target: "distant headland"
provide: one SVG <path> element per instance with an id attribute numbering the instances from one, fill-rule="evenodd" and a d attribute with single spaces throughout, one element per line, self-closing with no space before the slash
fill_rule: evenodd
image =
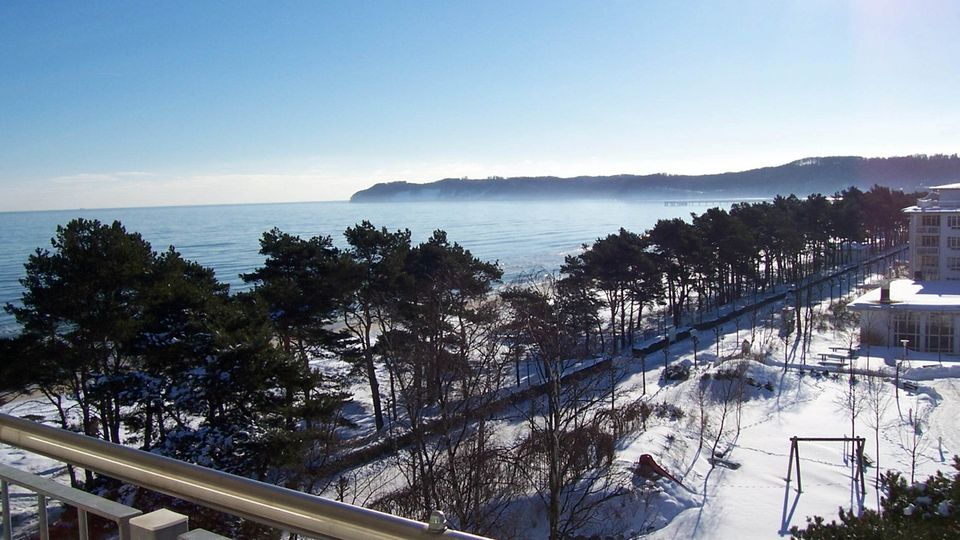
<path id="1" fill-rule="evenodd" d="M 784 193 L 803 195 L 814 193 L 831 194 L 851 186 L 866 189 L 876 184 L 908 191 L 919 190 L 931 185 L 960 181 L 960 156 L 943 154 L 874 158 L 851 156 L 815 157 L 801 159 L 783 165 L 742 171 L 699 175 L 677 175 L 662 173 L 644 175 L 582 176 L 570 178 L 549 177 L 492 177 L 484 179 L 448 178 L 420 185 L 403 181 L 379 183 L 352 195 L 351 202 L 386 202 L 468 200 L 622 199 L 641 198 L 690 199 L 724 197 L 766 197 Z"/>

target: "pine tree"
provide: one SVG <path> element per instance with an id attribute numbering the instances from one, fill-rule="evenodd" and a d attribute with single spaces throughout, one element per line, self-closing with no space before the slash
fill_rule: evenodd
<path id="1" fill-rule="evenodd" d="M 410 249 L 410 231 L 406 230 L 390 233 L 385 228 L 377 229 L 367 220 L 347 230 L 343 233 L 351 247 L 347 253 L 352 268 L 344 274 L 352 277 L 352 281 L 346 288 L 348 295 L 343 305 L 343 319 L 347 330 L 355 336 L 359 344 L 362 367 L 370 386 L 376 430 L 382 429 L 384 424 L 380 385 L 377 375 L 374 355 L 375 333 L 386 329 L 386 311 L 399 292 L 403 277 L 403 266 Z"/>
<path id="2" fill-rule="evenodd" d="M 132 347 L 141 330 L 144 299 L 155 257 L 150 245 L 135 233 L 128 233 L 118 221 L 108 226 L 95 220 L 77 219 L 59 227 L 51 242 L 52 250 L 37 249 L 25 265 L 26 275 L 21 281 L 24 291 L 20 308 L 9 304 L 6 308 L 24 328 L 18 340 L 22 353 L 17 360 L 30 366 L 21 370 L 58 409 L 62 426 L 69 429 L 73 424 L 64 409 L 64 396 L 75 402 L 80 412 L 80 429 L 84 434 L 123 444 L 121 433 L 123 399 L 119 391 L 125 386 L 130 367 L 138 360 Z"/>
<path id="3" fill-rule="evenodd" d="M 858 516 L 851 510 L 839 509 L 839 522 L 835 520 L 828 523 L 820 516 L 809 518 L 806 528 L 793 527 L 790 532 L 794 538 L 808 540 L 831 540 L 835 539 L 866 540 L 880 539 L 889 540 L 943 540 L 960 537 L 960 457 L 955 456 L 953 466 L 956 472 L 951 479 L 939 471 L 924 482 L 910 485 L 897 472 L 889 472 L 881 479 L 888 495 L 881 499 L 880 511 L 866 510 Z"/>

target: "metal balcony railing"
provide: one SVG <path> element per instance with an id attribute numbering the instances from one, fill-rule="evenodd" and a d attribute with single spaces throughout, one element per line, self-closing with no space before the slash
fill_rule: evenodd
<path id="1" fill-rule="evenodd" d="M 432 517 L 428 524 L 244 478 L 44 425 L 0 413 L 0 442 L 79 466 L 120 480 L 272 527 L 313 538 L 332 539 L 381 539 L 386 540 L 433 539 L 485 540 L 478 536 L 446 528 L 439 513 Z"/>
<path id="2" fill-rule="evenodd" d="M 40 539 L 45 540 L 49 538 L 47 511 L 47 499 L 53 499 L 63 502 L 78 509 L 78 538 L 85 540 L 89 537 L 87 522 L 88 512 L 116 522 L 120 540 L 130 540 L 130 519 L 143 513 L 139 510 L 123 505 L 68 486 L 0 463 L 0 501 L 3 507 L 2 516 L 3 521 L 2 538 L 8 540 L 12 539 L 12 528 L 10 510 L 9 485 L 17 485 L 35 493 L 37 497 L 37 511 Z"/>

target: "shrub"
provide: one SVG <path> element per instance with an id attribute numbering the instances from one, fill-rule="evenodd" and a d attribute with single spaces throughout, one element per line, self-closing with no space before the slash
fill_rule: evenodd
<path id="1" fill-rule="evenodd" d="M 795 526 L 790 530 L 792 536 L 797 539 L 821 540 L 836 539 L 909 539 L 928 540 L 960 537 L 960 457 L 955 456 L 953 468 L 957 470 L 952 479 L 939 472 L 925 481 L 910 485 L 897 473 L 889 472 L 881 479 L 888 495 L 881 499 L 881 511 L 866 510 L 858 517 L 853 511 L 839 510 L 840 522 L 834 521 L 827 523 L 820 515 L 808 519 L 807 525 L 803 530 Z"/>
<path id="2" fill-rule="evenodd" d="M 683 418 L 685 415 L 684 411 L 677 406 L 670 403 L 662 403 L 654 404 L 653 411 L 658 418 L 665 418 L 676 421 Z"/>
<path id="3" fill-rule="evenodd" d="M 685 364 L 674 364 L 667 367 L 663 372 L 663 376 L 664 380 L 685 380 L 689 379 L 690 373 L 690 366 Z"/>
<path id="4" fill-rule="evenodd" d="M 714 380 L 722 381 L 731 380 L 735 380 L 744 378 L 748 367 L 746 363 L 740 363 L 730 367 L 722 368 L 714 372 L 712 376 Z"/>

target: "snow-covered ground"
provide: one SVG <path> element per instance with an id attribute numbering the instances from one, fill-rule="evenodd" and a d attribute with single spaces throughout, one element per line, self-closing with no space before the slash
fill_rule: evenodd
<path id="1" fill-rule="evenodd" d="M 846 407 L 850 375 L 819 365 L 817 354 L 849 343 L 850 335 L 827 328 L 815 332 L 804 360 L 799 346 L 779 340 L 774 332 L 751 331 L 745 316 L 738 330 L 729 322 L 721 334 L 720 352 L 725 361 L 717 362 L 713 332 L 701 337 L 697 355 L 699 367 L 686 382 L 660 382 L 663 353 L 652 355 L 646 360 L 646 396 L 650 403 L 673 403 L 686 412 L 682 420 L 651 419 L 646 430 L 622 439 L 616 457 L 625 469 L 646 453 L 682 481 L 684 488 L 662 478 L 651 483 L 636 478 L 632 495 L 611 504 L 610 513 L 618 518 L 584 533 L 617 537 L 766 539 L 787 536 L 791 525 L 803 526 L 808 516 L 817 514 L 833 519 L 839 508 L 877 508 L 874 466 L 866 469 L 866 495 L 860 495 L 848 446 L 835 442 L 804 442 L 799 444 L 803 492 L 797 492 L 796 471 L 792 483 L 786 484 L 791 437 L 841 437 L 851 435 L 850 415 Z M 871 407 L 864 407 L 856 420 L 856 435 L 865 437 L 868 462 L 911 475 L 909 419 L 924 419 L 923 437 L 917 445 L 916 478 L 921 480 L 938 469 L 949 472 L 953 454 L 960 453 L 960 358 L 910 354 L 900 376 L 916 385 L 897 394 L 891 381 L 874 378 L 879 400 L 888 402 L 879 422 L 880 447 L 877 451 Z M 718 448 L 725 462 L 713 468 L 709 461 L 721 408 L 705 400 L 710 423 L 701 449 L 698 388 L 702 374 L 728 368 L 741 361 L 733 359 L 743 338 L 754 339 L 754 351 L 762 361 L 743 360 L 755 385 L 747 386 L 737 433 L 735 411 L 730 411 Z M 41 475 L 66 481 L 65 469 L 60 463 L 0 445 L 0 461 Z M 619 385 L 618 404 L 639 400 L 644 393 L 638 359 L 625 358 L 615 360 L 627 374 Z M 862 356 L 855 361 L 856 369 L 884 370 L 892 376 L 896 362 L 903 359 L 900 350 L 874 348 L 869 358 Z M 52 419 L 52 409 L 41 400 L 24 398 L 1 406 L 2 413 Z M 362 381 L 357 383 L 355 401 L 348 412 L 358 423 L 355 434 L 370 431 L 368 391 Z M 400 474 L 386 460 L 363 467 L 381 488 L 400 481 Z M 536 504 L 526 503 L 528 529 L 515 531 L 518 537 L 541 537 L 545 520 Z M 692 342 L 688 340 L 671 345 L 669 363 L 693 362 Z M 14 516 L 28 516 L 36 499 L 20 495 L 13 500 Z M 871 383 L 866 376 L 857 376 L 856 388 L 863 400 Z M 372 499 L 359 488 L 346 498 L 361 504 Z M 522 429 L 521 423 L 503 419 L 504 429 Z"/>
<path id="2" fill-rule="evenodd" d="M 820 515 L 832 520 L 840 508 L 877 508 L 879 500 L 875 485 L 876 467 L 866 469 L 866 494 L 861 496 L 849 447 L 841 442 L 801 442 L 799 446 L 803 492 L 797 492 L 796 470 L 789 486 L 786 481 L 791 437 L 843 437 L 851 435 L 850 414 L 846 405 L 850 386 L 848 374 L 831 372 L 825 376 L 815 354 L 807 355 L 807 368 L 793 363 L 784 372 L 782 344 L 779 340 L 766 365 L 751 360 L 748 375 L 760 382 L 772 382 L 773 391 L 752 388 L 743 407 L 740 434 L 725 436 L 720 446 L 728 450 L 723 458 L 740 466 L 736 469 L 708 464 L 709 449 L 695 453 L 699 430 L 689 423 L 673 441 L 686 440 L 686 449 L 671 452 L 657 433 L 645 434 L 622 450 L 622 459 L 633 460 L 641 453 L 651 453 L 695 492 L 694 496 L 664 480 L 666 512 L 673 513 L 675 504 L 687 505 L 666 526 L 650 534 L 649 538 L 723 538 L 760 539 L 789 536 L 790 526 L 804 527 L 807 516 Z M 960 358 L 941 358 L 945 367 L 940 369 L 936 356 L 913 359 L 911 368 L 901 372 L 901 378 L 915 380 L 916 390 L 900 389 L 898 398 L 891 380 L 858 376 L 855 387 L 865 405 L 856 420 L 856 435 L 866 438 L 865 454 L 869 463 L 876 464 L 878 451 L 875 441 L 875 416 L 866 388 L 873 383 L 878 391 L 873 401 L 888 402 L 879 419 L 879 465 L 881 470 L 894 469 L 905 473 L 909 480 L 911 468 L 910 449 L 913 444 L 910 418 L 925 418 L 923 436 L 917 443 L 916 479 L 922 479 L 939 469 L 950 473 L 953 454 L 960 453 L 960 428 L 955 421 L 960 413 L 960 381 L 952 378 L 960 373 Z M 858 369 L 882 367 L 892 375 L 899 351 L 875 348 L 871 358 L 861 357 L 853 362 Z M 663 399 L 695 406 L 696 375 L 691 380 L 662 389 Z M 810 352 L 830 352 L 829 347 L 844 343 L 845 337 L 829 332 L 814 333 Z M 729 351 L 736 345 L 729 333 L 725 342 Z M 680 357 L 692 358 L 687 350 Z"/>
<path id="3" fill-rule="evenodd" d="M 19 469 L 46 478 L 69 484 L 69 477 L 64 463 L 10 446 L 0 443 L 0 462 Z M 37 499 L 35 494 L 16 486 L 10 486 L 11 520 L 15 530 L 15 538 L 26 538 L 26 531 L 36 531 L 37 515 Z M 56 418 L 55 408 L 47 401 L 41 397 L 35 396 L 22 396 L 1 406 L 0 412 L 37 421 L 43 421 L 48 425 L 55 425 L 52 419 Z M 59 503 L 50 500 L 48 504 L 50 520 L 56 519 L 60 508 Z"/>
<path id="4" fill-rule="evenodd" d="M 803 487 L 803 493 L 797 492 L 796 471 L 790 486 L 786 482 L 791 437 L 842 437 L 850 435 L 849 414 L 843 405 L 848 384 L 844 375 L 837 379 L 811 376 L 754 365 L 749 372 L 756 378 L 768 377 L 777 381 L 777 389 L 768 396 L 757 396 L 744 405 L 741 435 L 728 439 L 726 459 L 741 466 L 736 470 L 717 466 L 711 471 L 707 452 L 691 456 L 692 450 L 673 458 L 669 465 L 680 470 L 683 482 L 697 493 L 691 505 L 650 538 L 771 538 L 785 534 L 792 525 L 803 526 L 807 516 L 816 515 L 834 518 L 838 508 L 877 508 L 878 499 L 874 484 L 875 468 L 866 469 L 867 487 L 865 496 L 860 495 L 848 446 L 839 442 L 801 442 L 799 446 Z M 903 424 L 909 412 L 932 408 L 928 428 L 925 432 L 917 476 L 924 477 L 937 469 L 949 470 L 951 456 L 960 449 L 956 444 L 958 431 L 951 421 L 960 411 L 960 398 L 953 380 L 935 380 L 913 392 L 901 392 L 898 409 L 895 399 L 882 416 L 880 438 L 880 467 L 910 472 L 909 452 L 910 430 Z M 857 420 L 857 435 L 867 438 L 865 454 L 875 464 L 877 454 L 873 430 L 866 421 L 871 411 L 862 411 Z M 644 438 L 624 450 L 624 457 L 653 451 Z M 893 386 L 887 382 L 882 390 L 888 395 L 893 394 Z M 695 436 L 687 432 L 687 440 L 694 440 Z"/>
<path id="5" fill-rule="evenodd" d="M 857 375 L 854 390 L 862 406 L 855 422 L 856 436 L 865 437 L 866 493 L 861 495 L 850 446 L 842 442 L 801 442 L 799 446 L 803 492 L 798 492 L 795 470 L 791 484 L 786 484 L 791 437 L 843 437 L 851 435 L 850 415 L 846 405 L 850 388 L 848 366 L 821 365 L 819 353 L 836 353 L 829 348 L 849 346 L 853 330 L 837 331 L 828 325 L 814 331 L 806 353 L 795 341 L 784 343 L 773 330 L 751 330 L 748 315 L 741 318 L 739 331 L 733 322 L 727 323 L 720 336 L 720 362 L 713 332 L 702 332 L 697 355 L 698 367 L 686 382 L 661 382 L 663 353 L 655 353 L 646 359 L 646 392 L 648 403 L 675 403 L 687 413 L 680 421 L 651 419 L 646 430 L 622 440 L 616 458 L 625 470 L 647 453 L 684 483 L 682 488 L 663 478 L 651 483 L 635 478 L 633 493 L 606 509 L 613 518 L 583 534 L 624 538 L 729 538 L 762 539 L 788 536 L 791 526 L 803 527 L 810 515 L 834 519 L 839 508 L 877 508 L 880 494 L 875 485 L 878 460 L 880 471 L 895 469 L 910 477 L 911 418 L 922 418 L 923 436 L 917 443 L 915 476 L 918 481 L 939 470 L 950 473 L 953 454 L 960 453 L 960 430 L 955 421 L 960 411 L 960 358 L 912 353 L 901 364 L 900 378 L 916 386 L 896 392 L 893 383 L 896 363 L 903 360 L 902 350 L 873 347 L 869 357 L 861 355 L 852 362 L 856 370 L 885 374 L 889 377 Z M 758 360 L 743 360 L 756 386 L 747 386 L 737 435 L 735 412 L 731 412 L 717 451 L 722 451 L 724 463 L 713 468 L 708 460 L 717 430 L 719 404 L 706 404 L 710 424 L 700 450 L 698 388 L 700 376 L 734 366 L 743 339 L 752 339 Z M 627 376 L 618 386 L 620 405 L 639 399 L 644 394 L 639 359 L 624 358 L 614 360 Z M 535 504 L 523 508 L 527 531 L 515 531 L 518 537 L 538 538 L 544 534 L 545 514 Z M 394 484 L 400 475 L 385 461 L 370 467 L 366 474 L 380 478 L 380 489 Z M 694 362 L 691 339 L 670 346 L 669 363 Z M 778 327 L 778 306 L 772 306 L 757 321 Z M 874 401 L 882 404 L 879 422 L 872 418 L 868 388 L 874 388 Z M 519 422 L 502 419 L 501 430 L 523 430 Z M 826 301 L 817 309 L 825 321 L 830 301 Z M 879 451 L 874 440 L 879 432 Z"/>

